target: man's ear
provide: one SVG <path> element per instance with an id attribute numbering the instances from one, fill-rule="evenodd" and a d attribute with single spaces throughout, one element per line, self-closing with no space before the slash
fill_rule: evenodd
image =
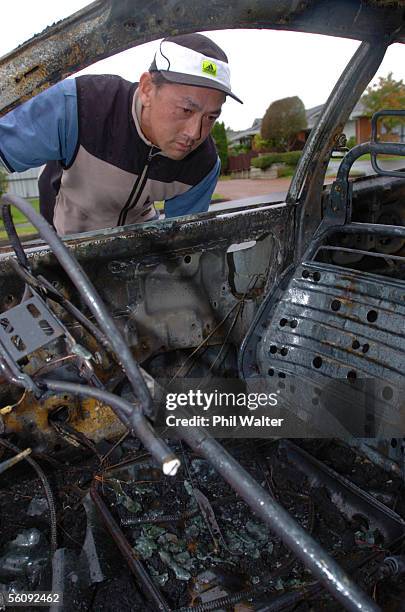
<path id="1" fill-rule="evenodd" d="M 138 89 L 141 102 L 143 107 L 147 107 L 150 106 L 150 102 L 153 90 L 155 86 L 152 80 L 152 76 L 150 72 L 144 72 L 140 77 Z"/>

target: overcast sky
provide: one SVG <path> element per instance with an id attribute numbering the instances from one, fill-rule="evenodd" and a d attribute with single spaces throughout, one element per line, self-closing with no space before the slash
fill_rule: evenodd
<path id="1" fill-rule="evenodd" d="M 221 118 L 227 127 L 238 130 L 249 127 L 256 117 L 262 117 L 270 102 L 283 97 L 298 95 L 307 109 L 326 101 L 327 97 L 340 74 L 358 46 L 358 42 L 339 38 L 308 34 L 263 30 L 228 30 L 207 33 L 227 53 L 231 67 L 232 89 L 244 102 L 243 106 L 231 99 L 226 100 Z M 54 22 L 89 4 L 87 0 L 17 0 L 13 2 L 3 2 L 0 23 L 0 55 L 4 54 Z M 85 70 L 86 73 L 114 73 L 134 81 L 147 69 L 153 57 L 157 42 L 150 42 L 97 63 Z M 396 79 L 405 79 L 405 45 L 391 45 L 373 82 L 392 71 Z"/>

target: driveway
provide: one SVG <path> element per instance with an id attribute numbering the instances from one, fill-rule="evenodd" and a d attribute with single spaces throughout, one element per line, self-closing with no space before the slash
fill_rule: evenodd
<path id="1" fill-rule="evenodd" d="M 235 200 L 250 197 L 267 195 L 273 193 L 287 193 L 292 178 L 281 178 L 279 179 L 236 179 L 222 180 L 218 181 L 215 191 L 216 194 L 227 200 Z"/>
<path id="2" fill-rule="evenodd" d="M 258 204 L 268 202 L 275 202 L 284 200 L 290 185 L 291 178 L 282 178 L 278 179 L 237 179 L 219 180 L 215 189 L 215 194 L 225 200 L 239 200 L 247 198 L 251 198 L 254 200 L 250 203 Z M 324 183 L 330 183 L 333 179 L 327 178 Z M 214 204 L 209 209 L 213 209 Z"/>

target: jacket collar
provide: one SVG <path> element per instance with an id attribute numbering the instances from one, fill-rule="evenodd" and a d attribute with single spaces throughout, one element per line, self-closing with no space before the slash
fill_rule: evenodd
<path id="1" fill-rule="evenodd" d="M 141 121 L 142 105 L 139 94 L 137 88 L 134 93 L 132 105 L 132 114 L 135 125 L 137 131 L 139 136 L 147 146 L 155 149 L 156 151 L 153 155 L 159 154 L 165 156 L 165 155 L 159 148 L 146 138 L 141 128 Z"/>

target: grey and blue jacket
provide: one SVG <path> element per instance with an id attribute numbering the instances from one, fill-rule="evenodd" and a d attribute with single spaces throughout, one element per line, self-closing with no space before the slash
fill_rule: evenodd
<path id="1" fill-rule="evenodd" d="M 137 85 L 114 75 L 92 75 L 63 81 L 12 111 L 0 120 L 0 158 L 9 172 L 20 171 L 47 164 L 40 178 L 41 211 L 54 225 L 59 234 L 66 234 L 147 221 L 158 217 L 153 202 L 164 200 L 165 204 L 165 217 L 173 217 L 207 211 L 218 178 L 220 164 L 213 140 L 210 136 L 195 150 L 181 161 L 171 160 L 144 137 L 139 122 L 141 107 L 136 95 Z"/>

